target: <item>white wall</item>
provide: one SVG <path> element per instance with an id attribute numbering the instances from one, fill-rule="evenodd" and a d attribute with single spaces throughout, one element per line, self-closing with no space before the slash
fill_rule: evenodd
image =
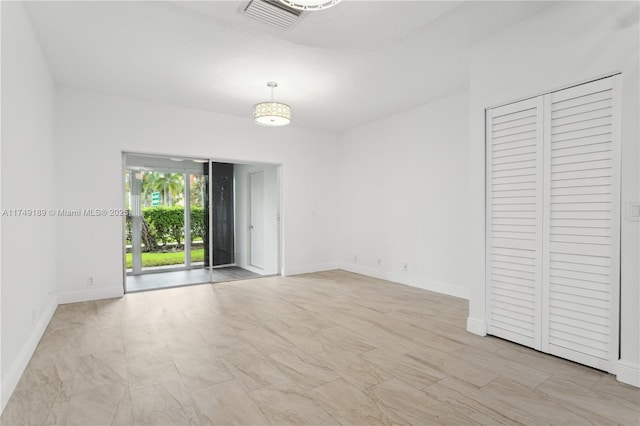
<path id="1" fill-rule="evenodd" d="M 333 253 L 324 250 L 322 241 L 333 231 L 333 217 L 327 213 L 332 201 L 331 194 L 309 190 L 327 182 L 335 187 L 336 177 L 325 172 L 327 163 L 332 163 L 336 157 L 337 136 L 332 133 L 299 128 L 294 125 L 283 128 L 267 128 L 254 125 L 248 114 L 246 119 L 197 110 L 102 95 L 89 92 L 62 88 L 57 91 L 57 172 L 58 208 L 73 209 L 93 208 L 110 209 L 121 207 L 123 202 L 122 175 L 122 151 L 211 158 L 221 161 L 282 164 L 284 247 L 284 274 L 333 268 Z M 61 302 L 122 295 L 122 219 L 118 217 L 69 217 L 58 219 L 58 282 Z M 94 277 L 94 287 L 88 287 L 88 276 Z"/>
<path id="2" fill-rule="evenodd" d="M 2 209 L 43 209 L 47 211 L 55 206 L 54 127 L 54 82 L 21 3 L 2 2 L 1 42 L 2 75 L 1 79 L 2 127 L 1 197 Z M 2 215 L 1 264 L 2 299 L 1 308 L 1 410 L 6 404 L 29 360 L 57 305 L 55 281 L 56 271 L 56 236 L 55 217 L 48 215 L 44 217 L 18 217 Z"/>
<path id="3" fill-rule="evenodd" d="M 273 275 L 278 273 L 278 225 L 277 220 L 279 208 L 278 166 L 270 165 L 240 165 L 234 167 L 236 198 L 236 264 L 241 267 L 263 275 Z M 250 186 L 249 175 L 258 172 L 263 172 L 264 180 L 264 229 L 264 243 L 262 249 L 264 257 L 264 269 L 255 268 L 250 265 L 249 252 L 251 248 L 249 232 L 250 218 Z"/>
<path id="4" fill-rule="evenodd" d="M 618 71 L 623 71 L 623 204 L 640 199 L 638 107 L 638 25 L 622 28 L 609 12 L 620 6 L 606 2 L 562 3 L 473 47 L 469 93 L 460 93 L 338 135 L 294 126 L 274 130 L 253 125 L 252 120 L 64 88 L 55 88 L 21 4 L 2 2 L 2 208 L 122 208 L 122 151 L 189 156 L 241 162 L 282 164 L 284 273 L 291 274 L 340 267 L 462 297 L 470 297 L 469 330 L 482 333 L 484 313 L 484 108 Z M 2 335 L 1 362 L 3 407 L 55 307 L 57 289 L 62 303 L 122 295 L 122 217 L 46 218 L 2 218 Z M 640 360 L 639 307 L 640 303 L 640 230 L 637 222 L 622 221 L 622 275 L 621 378 L 630 383 L 637 379 Z M 94 277 L 94 287 L 87 286 L 89 276 Z M 57 257 L 38 254 L 58 252 Z M 55 148 L 53 134 L 55 110 Z"/>
<path id="5" fill-rule="evenodd" d="M 594 2 L 562 2 L 542 14 L 502 32 L 476 45 L 474 49 L 470 74 L 470 182 L 472 198 L 469 203 L 469 215 L 472 219 L 469 242 L 472 251 L 469 264 L 471 291 L 468 329 L 479 334 L 485 333 L 484 216 L 484 109 L 490 107 L 564 87 L 622 70 L 622 205 L 640 199 L 638 168 L 639 148 L 638 64 L 639 40 L 637 19 L 624 17 L 625 13 L 634 3 Z M 637 223 L 622 219 L 621 309 L 621 360 L 618 376 L 621 380 L 640 386 L 640 345 L 639 288 L 640 230 Z"/>
<path id="6" fill-rule="evenodd" d="M 465 267 L 469 254 L 466 244 L 467 235 L 469 186 L 468 163 L 468 93 L 463 92 L 349 131 L 343 135 L 340 156 L 341 169 L 339 186 L 332 190 L 341 192 L 341 202 L 334 207 L 341 217 L 341 238 L 333 244 L 333 249 L 345 269 L 462 297 L 468 297 L 469 276 Z M 403 270 L 404 263 L 408 263 L 408 271 Z"/>

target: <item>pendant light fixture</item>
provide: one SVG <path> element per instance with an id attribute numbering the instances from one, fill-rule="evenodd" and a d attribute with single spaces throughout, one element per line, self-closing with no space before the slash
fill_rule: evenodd
<path id="1" fill-rule="evenodd" d="M 268 82 L 267 86 L 271 88 L 271 101 L 267 102 L 262 102 L 254 105 L 254 120 L 256 124 L 267 126 L 281 126 L 288 125 L 291 120 L 291 110 L 290 106 L 282 103 L 276 102 L 273 99 L 273 89 L 279 85 L 275 82 Z"/>
<path id="2" fill-rule="evenodd" d="M 278 0 L 283 4 L 295 9 L 306 11 L 316 11 L 326 9 L 336 5 L 342 0 Z"/>

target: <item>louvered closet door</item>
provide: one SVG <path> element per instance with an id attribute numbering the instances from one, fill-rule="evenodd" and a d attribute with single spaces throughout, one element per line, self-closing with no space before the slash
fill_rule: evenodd
<path id="1" fill-rule="evenodd" d="M 542 97 L 514 103 L 487 111 L 487 290 L 487 324 L 489 333 L 537 349 L 541 349 L 541 234 L 542 218 L 541 214 L 542 176 Z"/>
<path id="2" fill-rule="evenodd" d="M 612 77 L 545 95 L 545 156 L 545 215 L 543 237 L 543 351 L 608 371 L 612 371 L 618 356 L 619 254 L 619 117 L 616 92 L 617 77 Z"/>

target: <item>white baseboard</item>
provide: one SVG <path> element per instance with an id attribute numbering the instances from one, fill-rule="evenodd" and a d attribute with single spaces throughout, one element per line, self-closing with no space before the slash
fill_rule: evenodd
<path id="1" fill-rule="evenodd" d="M 327 264 L 306 265 L 302 266 L 290 267 L 284 267 L 282 275 L 285 276 L 295 275 L 326 271 L 338 269 L 338 265 L 334 263 L 325 263 Z"/>
<path id="2" fill-rule="evenodd" d="M 343 263 L 338 266 L 346 271 L 394 282 L 422 289 L 465 299 L 469 300 L 470 294 L 469 289 L 464 287 L 421 278 L 403 273 L 395 273 L 375 268 L 367 267 L 351 263 Z"/>
<path id="3" fill-rule="evenodd" d="M 124 293 L 124 289 L 118 285 L 117 287 L 101 288 L 90 289 L 63 293 L 58 293 L 58 300 L 59 304 L 63 304 L 80 302 L 104 299 L 123 297 Z"/>
<path id="4" fill-rule="evenodd" d="M 19 353 L 17 357 L 7 374 L 3 375 L 1 384 L 0 395 L 0 413 L 4 410 L 20 379 L 25 370 L 54 314 L 58 305 L 58 300 L 56 295 L 54 295 L 42 314 Z"/>
<path id="5" fill-rule="evenodd" d="M 254 273 L 261 275 L 265 275 L 264 270 L 254 267 L 250 265 L 241 265 L 240 267 Z"/>
<path id="6" fill-rule="evenodd" d="M 482 336 L 486 336 L 487 332 L 487 327 L 485 321 L 477 318 L 467 317 L 467 325 L 466 330 L 471 333 Z"/>
<path id="7" fill-rule="evenodd" d="M 636 387 L 640 387 L 640 365 L 636 363 L 629 362 L 624 360 L 619 360 L 617 364 L 617 380 L 623 383 L 625 383 Z"/>

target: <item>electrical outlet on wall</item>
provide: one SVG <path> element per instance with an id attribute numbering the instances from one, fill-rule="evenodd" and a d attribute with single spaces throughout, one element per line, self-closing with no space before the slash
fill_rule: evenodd
<path id="1" fill-rule="evenodd" d="M 94 285 L 94 278 L 91 276 L 89 276 L 87 282 L 87 286 L 89 287 L 93 287 Z"/>
<path id="2" fill-rule="evenodd" d="M 404 263 L 403 266 L 403 271 L 408 272 L 409 269 L 408 264 L 409 263 Z"/>

